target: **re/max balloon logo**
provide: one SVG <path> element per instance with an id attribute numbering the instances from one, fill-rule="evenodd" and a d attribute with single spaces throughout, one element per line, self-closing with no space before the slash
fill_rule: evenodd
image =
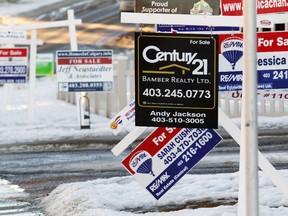
<path id="1" fill-rule="evenodd" d="M 229 63 L 231 64 L 232 70 L 234 70 L 236 64 L 243 55 L 243 41 L 241 38 L 237 37 L 230 37 L 226 39 L 221 43 L 221 52 L 222 54 Z"/>
<path id="2" fill-rule="evenodd" d="M 130 160 L 129 164 L 131 169 L 135 172 L 145 174 L 150 174 L 153 176 L 155 176 L 152 170 L 152 158 L 150 154 L 146 151 L 139 151 L 134 154 Z"/>
<path id="3" fill-rule="evenodd" d="M 221 50 L 230 49 L 230 48 L 241 49 L 242 51 L 243 47 L 243 42 L 242 38 L 236 37 L 230 37 L 226 39 L 222 42 Z"/>

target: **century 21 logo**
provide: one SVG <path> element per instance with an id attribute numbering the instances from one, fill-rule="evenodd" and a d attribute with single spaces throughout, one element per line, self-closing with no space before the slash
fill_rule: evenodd
<path id="1" fill-rule="evenodd" d="M 188 65 L 196 65 L 196 68 L 192 71 L 192 75 L 207 75 L 208 73 L 208 60 L 206 59 L 197 59 L 196 57 L 198 53 L 184 52 L 180 53 L 175 49 L 174 48 L 172 52 L 165 52 L 161 51 L 161 49 L 156 46 L 152 45 L 148 46 L 143 50 L 142 55 L 145 61 L 152 64 L 159 62 L 163 62 L 167 61 L 174 62 L 183 62 L 187 64 Z M 171 67 L 174 66 L 182 68 L 181 67 L 181 66 L 176 64 L 172 64 Z M 150 54 L 148 58 L 148 53 Z M 166 67 L 161 67 L 164 68 L 168 68 Z M 161 70 L 161 68 L 158 69 Z"/>

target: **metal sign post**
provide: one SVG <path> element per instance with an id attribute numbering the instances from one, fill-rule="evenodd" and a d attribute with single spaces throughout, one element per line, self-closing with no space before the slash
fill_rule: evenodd
<path id="1" fill-rule="evenodd" d="M 257 45 L 256 38 L 256 1 L 247 0 L 243 0 L 243 13 L 244 39 L 243 37 L 244 45 L 244 59 L 243 82 L 242 112 L 241 131 L 240 160 L 239 194 L 239 202 L 238 215 L 245 216 L 258 216 L 259 212 L 258 208 L 258 160 L 257 156 L 258 147 L 257 124 L 257 69 L 256 65 L 257 59 L 256 49 Z"/>
<path id="2" fill-rule="evenodd" d="M 90 129 L 90 109 L 89 98 L 88 98 L 86 93 L 83 93 L 81 97 L 80 98 L 79 105 L 80 105 L 79 109 L 80 113 L 80 129 Z"/>

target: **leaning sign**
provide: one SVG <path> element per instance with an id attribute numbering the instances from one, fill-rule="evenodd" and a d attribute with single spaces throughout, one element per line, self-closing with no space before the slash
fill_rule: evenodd
<path id="1" fill-rule="evenodd" d="M 5 84 L 5 83 L 18 84 L 25 83 L 27 82 L 28 68 L 28 49 L 26 48 L 0 48 L 0 83 Z"/>
<path id="2" fill-rule="evenodd" d="M 125 128 L 130 124 L 135 121 L 135 100 L 133 100 L 125 107 L 115 116 L 109 121 L 109 126 L 114 135 L 116 135 L 121 132 L 121 130 Z"/>
<path id="3" fill-rule="evenodd" d="M 56 68 L 58 84 L 58 91 L 61 92 L 109 92 L 113 91 L 113 77 L 112 50 L 84 50 L 82 51 L 57 51 L 57 64 Z"/>
<path id="4" fill-rule="evenodd" d="M 135 103 L 136 115 L 135 122 L 136 126 L 182 127 L 207 128 L 218 128 L 218 88 L 217 81 L 218 63 L 217 46 L 218 36 L 202 35 L 159 34 L 151 33 L 136 33 L 135 37 L 136 59 L 136 90 Z"/>
<path id="5" fill-rule="evenodd" d="M 172 128 L 165 128 L 161 127 L 156 129 L 125 158 L 123 159 L 122 163 L 128 171 L 132 175 L 158 200 L 194 166 L 210 151 L 222 140 L 221 136 L 213 129 Z"/>

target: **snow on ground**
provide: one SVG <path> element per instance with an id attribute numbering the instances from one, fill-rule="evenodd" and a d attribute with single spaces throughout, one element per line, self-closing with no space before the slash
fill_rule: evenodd
<path id="1" fill-rule="evenodd" d="M 98 179 L 98 180 L 80 183 L 65 184 L 60 186 L 51 193 L 42 203 L 49 215 L 59 215 L 112 216 L 126 216 L 139 215 L 141 214 L 127 212 L 130 209 L 139 210 L 152 209 L 158 207 L 164 207 L 168 208 L 172 205 L 182 205 L 186 203 L 191 204 L 201 201 L 207 201 L 223 199 L 235 201 L 238 196 L 238 173 L 230 174 L 204 175 L 193 175 L 189 174 L 183 177 L 164 197 L 157 201 L 153 198 L 131 177 L 118 177 L 107 179 Z M 259 180 L 260 188 L 260 216 L 272 216 L 270 215 L 284 216 L 288 214 L 288 201 L 280 191 L 260 172 Z M 147 216 L 192 216 L 203 216 L 237 216 L 237 204 L 235 205 L 222 205 L 214 208 L 210 207 L 194 209 L 188 209 L 166 212 L 157 212 L 146 213 Z M 288 171 L 280 171 L 287 179 Z"/>
<path id="2" fill-rule="evenodd" d="M 101 215 L 105 216 L 140 215 L 136 212 L 128 213 L 130 209 L 139 210 L 150 209 L 177 204 L 193 203 L 199 201 L 224 199 L 235 201 L 238 196 L 238 172 L 229 174 L 201 175 L 186 175 L 157 202 L 133 177 L 118 177 L 107 179 L 100 179 L 93 181 L 64 184 L 58 187 L 43 200 L 42 204 L 49 215 L 72 215 L 87 216 Z M 73 138 L 105 136 L 113 136 L 108 126 L 109 119 L 91 113 L 91 130 L 80 130 L 77 119 L 76 106 L 56 99 L 57 87 L 55 78 L 42 78 L 36 80 L 33 124 L 28 125 L 29 91 L 28 84 L 0 87 L 0 120 L 1 124 L 0 131 L 0 145 L 28 142 L 38 142 L 42 140 L 52 140 Z M 259 176 L 260 192 L 260 216 L 267 216 L 275 215 L 280 216 L 288 215 L 288 198 L 271 183 L 270 179 L 260 172 Z M 222 205 L 218 207 L 210 207 L 195 209 L 188 209 L 168 212 L 146 213 L 145 215 L 183 216 L 187 215 L 224 216 L 237 216 L 237 204 L 235 205 Z M 288 122 L 286 117 L 278 118 L 260 117 L 259 122 L 260 128 L 274 128 L 278 124 L 281 128 L 287 127 Z M 11 190 L 11 185 L 4 180 L 0 180 L 0 191 Z M 288 170 L 281 170 L 280 174 L 288 181 Z M 213 157 L 207 160 L 220 160 Z M 240 119 L 234 119 L 237 124 Z"/>
<path id="3" fill-rule="evenodd" d="M 4 200 L 10 197 L 24 197 L 28 195 L 23 191 L 25 190 L 16 185 L 11 184 L 10 182 L 6 180 L 1 180 L 0 178 L 0 204 L 2 199 L 3 200 Z"/>
<path id="4" fill-rule="evenodd" d="M 34 108 L 32 122 L 30 122 L 29 117 L 29 91 L 28 84 L 20 85 L 6 85 L 1 88 L 0 95 L 1 100 L 0 105 L 1 124 L 0 133 L 1 134 L 0 145 L 14 144 L 47 140 L 53 141 L 54 140 L 74 139 L 84 137 L 96 137 L 104 134 L 113 135 L 107 126 L 109 119 L 99 116 L 91 115 L 91 123 L 95 122 L 91 126 L 91 130 L 79 130 L 80 126 L 78 122 L 77 110 L 75 106 L 67 103 L 63 101 L 57 100 L 57 88 L 54 77 L 53 79 L 38 79 L 36 85 L 34 96 Z"/>

